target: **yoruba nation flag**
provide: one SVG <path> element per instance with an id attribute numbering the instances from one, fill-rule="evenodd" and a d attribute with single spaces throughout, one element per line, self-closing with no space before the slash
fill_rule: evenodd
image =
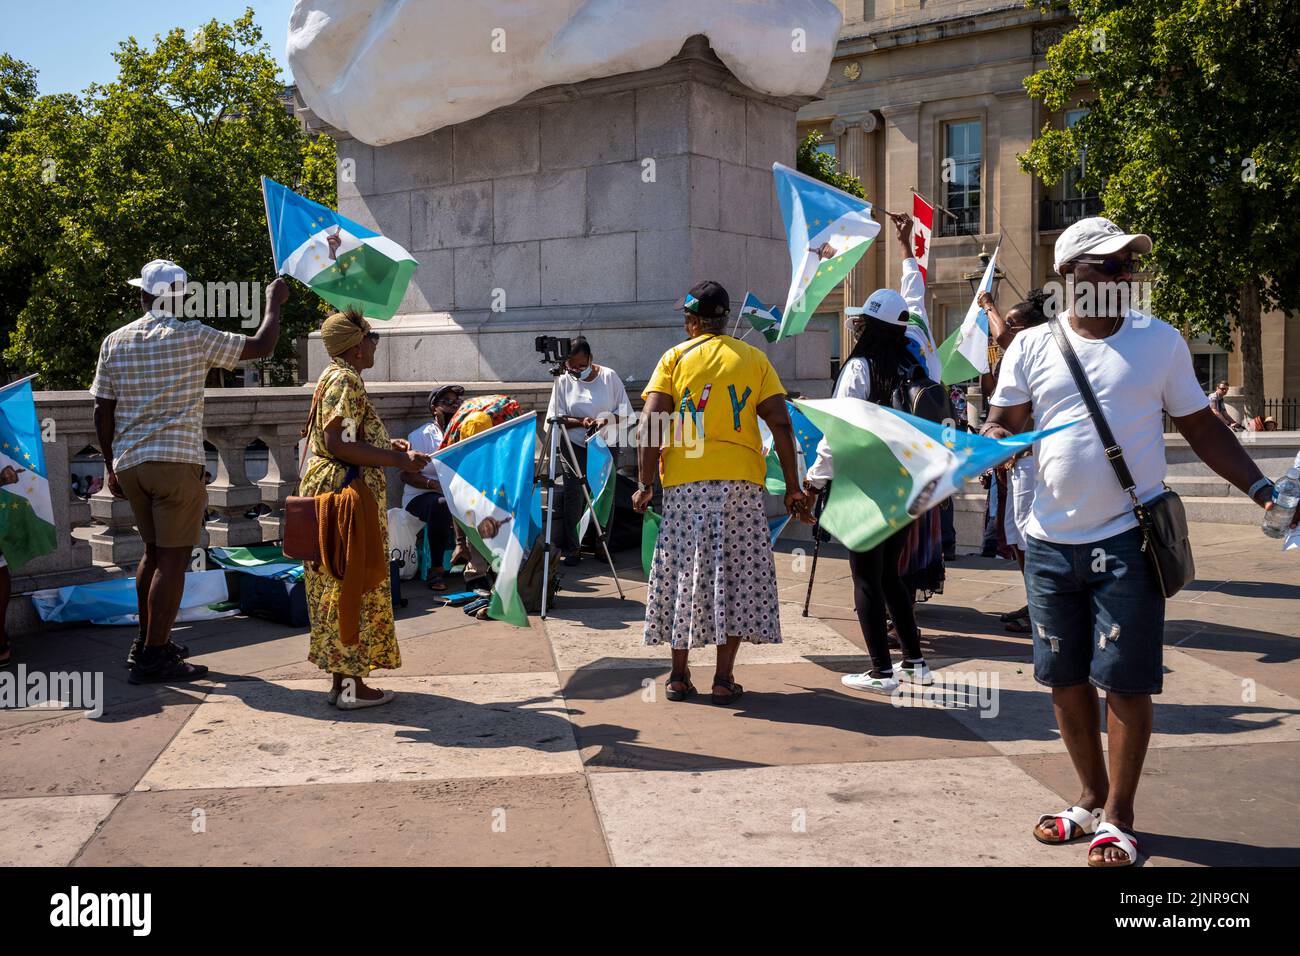
<path id="1" fill-rule="evenodd" d="M 835 475 L 821 517 L 822 525 L 852 551 L 869 550 L 929 508 L 952 496 L 966 480 L 979 475 L 1045 436 L 1078 423 L 996 440 L 921 419 L 890 408 L 852 398 L 795 401 L 797 405 L 823 433 L 830 447 Z"/>
<path id="2" fill-rule="evenodd" d="M 614 503 L 615 471 L 612 453 L 598 433 L 588 438 L 586 476 L 596 515 L 602 529 L 607 528 Z M 584 510 L 578 525 L 578 542 L 584 539 L 591 522 L 591 509 L 586 508 L 584 503 Z"/>
<path id="3" fill-rule="evenodd" d="M 913 193 L 913 210 L 912 217 L 914 222 L 913 237 L 914 257 L 918 264 L 923 282 L 928 280 L 928 260 L 933 221 L 933 208 L 919 194 Z"/>
<path id="4" fill-rule="evenodd" d="M 518 575 L 527 551 L 535 538 L 534 484 L 533 480 L 536 415 L 534 411 L 478 433 L 435 453 L 432 460 L 454 521 L 463 529 L 472 546 L 489 559 L 497 575 L 488 610 L 489 617 L 523 627 L 529 627 L 526 611 L 518 591 Z M 487 519 L 495 520 L 497 527 L 491 535 Z"/>
<path id="5" fill-rule="evenodd" d="M 369 319 L 388 320 L 397 312 L 417 263 L 404 248 L 379 233 L 353 222 L 327 207 L 310 200 L 269 179 L 262 176 L 264 199 L 277 273 L 292 276 L 312 288 L 320 297 L 341 310 L 356 306 Z M 328 239 L 338 237 L 338 245 L 332 249 Z"/>
<path id="6" fill-rule="evenodd" d="M 792 266 L 792 278 L 777 337 L 781 340 L 804 331 L 814 311 L 830 291 L 841 282 L 862 257 L 881 227 L 871 216 L 872 207 L 869 203 L 776 162 L 772 168 L 785 227 Z"/>
<path id="7" fill-rule="evenodd" d="M 30 377 L 0 389 L 0 551 L 14 571 L 34 557 L 54 551 L 56 547 L 56 534 L 39 420 L 36 411 Z"/>
<path id="8" fill-rule="evenodd" d="M 648 579 L 650 574 L 655 550 L 662 520 L 662 516 L 648 508 L 643 517 L 642 552 L 643 569 Z"/>
<path id="9" fill-rule="evenodd" d="M 979 286 L 962 323 L 940 347 L 939 354 L 942 368 L 941 379 L 942 384 L 949 385 L 969 380 L 989 371 L 988 347 L 989 339 L 989 325 L 987 313 L 978 304 L 979 293 L 992 292 L 998 249 L 995 250 L 989 261 Z"/>
<path id="10" fill-rule="evenodd" d="M 787 400 L 786 405 L 790 416 L 794 432 L 798 478 L 801 484 L 807 471 L 817 459 L 817 447 L 823 435 L 794 404 Z M 760 417 L 759 425 L 762 448 L 767 465 L 765 482 L 767 493 L 782 496 L 787 492 L 784 476 L 774 445 L 774 437 Z"/>
<path id="11" fill-rule="evenodd" d="M 755 296 L 751 293 L 747 293 L 739 315 L 747 320 L 754 330 L 760 332 L 769 343 L 777 340 L 781 319 L 781 309 L 765 305 Z"/>

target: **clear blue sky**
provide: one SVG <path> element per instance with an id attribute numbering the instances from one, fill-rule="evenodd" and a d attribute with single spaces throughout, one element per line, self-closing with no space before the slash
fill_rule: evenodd
<path id="1" fill-rule="evenodd" d="M 36 67 L 40 94 L 79 92 L 92 82 L 108 82 L 116 78 L 116 63 L 111 56 L 121 41 L 132 35 L 143 43 L 179 25 L 189 31 L 213 19 L 232 21 L 251 5 L 264 37 L 282 67 L 282 77 L 288 83 L 291 78 L 284 56 L 288 22 L 294 0 L 186 0 L 177 3 L 170 0 L 0 0 L 0 52 L 8 53 Z"/>

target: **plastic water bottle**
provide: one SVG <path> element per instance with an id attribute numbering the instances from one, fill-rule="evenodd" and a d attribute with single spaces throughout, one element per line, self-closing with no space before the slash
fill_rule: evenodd
<path id="1" fill-rule="evenodd" d="M 1289 533 L 1291 520 L 1300 502 L 1300 464 L 1293 467 L 1275 484 L 1272 497 L 1273 508 L 1266 512 L 1261 526 L 1264 533 L 1271 538 L 1283 538 Z"/>

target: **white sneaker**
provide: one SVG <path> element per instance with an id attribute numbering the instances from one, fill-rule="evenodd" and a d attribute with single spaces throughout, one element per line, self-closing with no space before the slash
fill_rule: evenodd
<path id="1" fill-rule="evenodd" d="M 897 677 L 874 677 L 869 671 L 860 673 L 846 675 L 842 677 L 842 684 L 856 690 L 885 695 L 890 695 L 898 688 L 899 684 Z"/>
<path id="2" fill-rule="evenodd" d="M 924 686 L 929 686 L 933 684 L 933 674 L 924 661 L 913 663 L 904 661 L 894 666 L 894 673 L 900 680 Z"/>

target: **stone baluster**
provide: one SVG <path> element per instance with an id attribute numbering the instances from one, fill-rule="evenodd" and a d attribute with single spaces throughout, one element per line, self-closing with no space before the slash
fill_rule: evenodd
<path id="1" fill-rule="evenodd" d="M 135 519 L 129 504 L 126 500 L 113 497 L 106 484 L 90 500 L 91 514 L 97 525 L 89 540 L 93 559 L 96 565 L 128 568 L 135 564 L 143 554 L 144 549 L 143 542 L 135 528 Z"/>
<path id="2" fill-rule="evenodd" d="M 262 528 L 257 520 L 247 517 L 246 513 L 261 502 L 262 490 L 247 479 L 244 459 L 247 446 L 253 437 L 251 429 L 244 427 L 210 427 L 205 430 L 205 438 L 217 449 L 217 471 L 213 481 L 207 486 L 208 510 L 217 514 L 205 524 L 209 547 L 234 547 L 262 543 Z"/>
<path id="3" fill-rule="evenodd" d="M 263 429 L 259 435 L 268 448 L 268 472 L 258 483 L 262 502 L 272 510 L 259 518 L 262 531 L 262 540 L 273 541 L 282 538 L 283 509 L 287 496 L 296 494 L 299 477 L 299 425 L 280 425 Z"/>

